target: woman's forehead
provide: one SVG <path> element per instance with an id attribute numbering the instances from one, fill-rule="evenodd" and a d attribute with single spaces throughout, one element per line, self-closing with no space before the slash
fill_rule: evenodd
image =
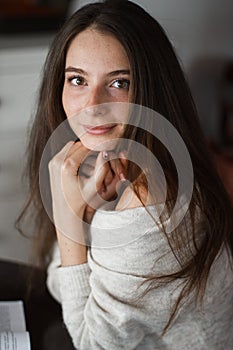
<path id="1" fill-rule="evenodd" d="M 101 32 L 95 29 L 86 29 L 77 35 L 73 40 L 67 52 L 66 61 L 66 65 L 76 66 L 80 64 L 85 66 L 96 65 L 108 65 L 110 69 L 114 70 L 119 68 L 119 64 L 122 66 L 121 69 L 129 69 L 129 61 L 125 50 L 119 40 L 110 34 Z"/>

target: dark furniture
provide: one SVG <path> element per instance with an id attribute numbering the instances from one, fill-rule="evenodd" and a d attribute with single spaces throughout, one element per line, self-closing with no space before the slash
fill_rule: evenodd
<path id="1" fill-rule="evenodd" d="M 63 323 L 62 318 L 61 307 L 50 295 L 46 287 L 46 273 L 39 269 L 25 265 L 7 261 L 0 261 L 0 300 L 2 301 L 23 300 L 27 327 L 30 334 L 31 344 L 31 350 L 74 350 L 70 337 Z M 28 282 L 31 274 L 33 277 L 33 286 L 29 294 L 30 283 Z"/>

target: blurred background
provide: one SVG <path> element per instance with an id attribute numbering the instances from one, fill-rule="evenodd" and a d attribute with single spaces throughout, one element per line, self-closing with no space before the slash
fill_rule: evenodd
<path id="1" fill-rule="evenodd" d="M 66 18 L 82 5 L 95 1 L 69 0 L 0 0 L 0 259 L 5 259 L 27 263 L 30 251 L 30 239 L 21 236 L 14 227 L 15 220 L 26 198 L 26 186 L 22 180 L 22 173 L 25 162 L 25 148 L 28 129 L 34 111 L 41 72 L 49 46 L 53 39 L 55 34 Z M 176 51 L 188 79 L 199 114 L 201 124 L 217 166 L 229 193 L 233 195 L 233 53 L 233 1 L 227 0 L 134 0 L 154 16 L 166 31 Z"/>

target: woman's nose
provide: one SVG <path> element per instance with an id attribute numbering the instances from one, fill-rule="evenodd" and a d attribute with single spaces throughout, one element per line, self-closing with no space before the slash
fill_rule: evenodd
<path id="1" fill-rule="evenodd" d="M 108 107 L 108 99 L 107 92 L 103 89 L 105 88 L 97 87 L 93 87 L 89 92 L 88 96 L 85 110 L 88 115 L 95 116 L 99 116 L 104 115 L 107 113 Z"/>

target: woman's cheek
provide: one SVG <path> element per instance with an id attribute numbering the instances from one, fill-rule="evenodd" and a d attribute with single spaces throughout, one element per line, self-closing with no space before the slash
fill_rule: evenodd
<path id="1" fill-rule="evenodd" d="M 78 114 L 80 110 L 80 101 L 81 103 L 79 96 L 77 96 L 77 93 L 71 91 L 65 86 L 63 90 L 62 97 L 62 104 L 67 117 L 72 117 Z"/>

